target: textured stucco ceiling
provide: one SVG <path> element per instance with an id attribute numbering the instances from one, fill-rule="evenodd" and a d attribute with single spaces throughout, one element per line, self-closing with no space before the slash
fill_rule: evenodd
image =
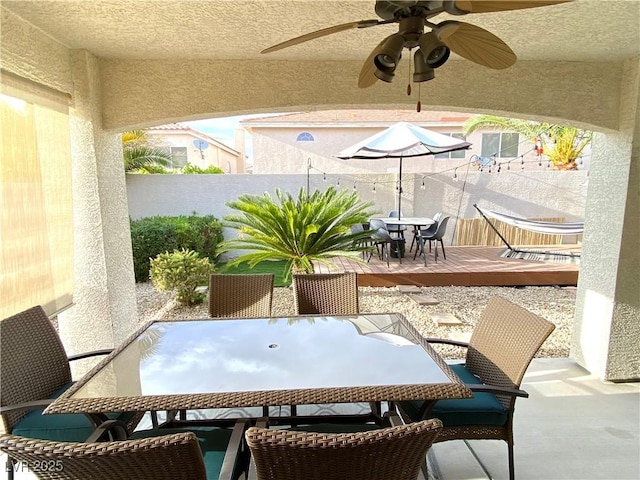
<path id="1" fill-rule="evenodd" d="M 380 40 L 397 30 L 396 24 L 358 30 L 349 30 L 266 55 L 260 55 L 261 49 L 311 31 L 346 22 L 377 18 L 374 12 L 374 0 L 336 1 L 214 0 L 160 0 L 36 0 L 2 1 L 2 6 L 35 26 L 69 48 L 89 50 L 98 57 L 132 59 L 230 59 L 291 60 L 364 59 Z M 520 60 L 561 61 L 615 61 L 640 55 L 640 0 L 575 0 L 570 3 L 535 9 L 454 17 L 443 14 L 435 18 L 436 23 L 451 18 L 471 23 L 491 31 L 509 44 Z"/>

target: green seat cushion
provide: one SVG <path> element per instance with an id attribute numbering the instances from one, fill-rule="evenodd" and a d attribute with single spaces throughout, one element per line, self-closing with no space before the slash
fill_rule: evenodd
<path id="1" fill-rule="evenodd" d="M 31 411 L 16 424 L 12 430 L 12 434 L 36 439 L 56 441 L 82 442 L 86 440 L 95 429 L 89 418 L 81 414 L 57 414 L 43 415 L 44 407 Z M 130 420 L 135 413 L 113 413 L 106 415 L 111 419 L 117 419 L 126 422 Z M 67 384 L 55 392 L 50 398 L 56 398 L 66 391 L 74 383 L 72 382 Z"/>
<path id="2" fill-rule="evenodd" d="M 163 428 L 152 430 L 144 430 L 133 433 L 130 437 L 132 439 L 137 439 L 153 437 L 178 433 L 191 432 L 196 434 L 202 453 L 208 480 L 216 480 L 219 478 L 225 455 L 232 433 L 232 429 L 219 428 L 213 427 L 194 427 L 192 428 Z"/>
<path id="3" fill-rule="evenodd" d="M 429 418 L 439 418 L 445 427 L 468 425 L 504 425 L 508 417 L 508 412 L 493 393 L 483 392 L 474 392 L 474 398 L 438 400 L 429 414 Z M 460 363 L 450 366 L 456 375 L 467 385 L 483 383 Z M 418 413 L 425 402 L 419 401 L 406 401 L 399 404 L 413 421 L 419 421 Z"/>

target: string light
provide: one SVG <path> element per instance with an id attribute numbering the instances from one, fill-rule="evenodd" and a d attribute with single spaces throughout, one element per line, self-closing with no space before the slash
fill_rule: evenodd
<path id="1" fill-rule="evenodd" d="M 457 169 L 464 166 L 477 165 L 480 172 L 484 172 L 485 168 L 492 174 L 494 165 L 496 167 L 497 173 L 501 172 L 503 163 L 507 165 L 506 170 L 511 171 L 511 162 L 520 158 L 521 170 L 525 170 L 525 163 L 530 163 L 537 162 L 539 166 L 542 166 L 542 159 L 538 158 L 535 160 L 525 161 L 524 156 L 534 151 L 535 147 L 514 158 L 504 162 L 498 162 L 497 158 L 500 152 L 494 153 L 486 157 L 481 157 L 477 155 L 473 155 L 468 162 L 458 166 L 427 174 L 421 174 L 421 183 L 419 189 L 426 190 L 425 178 L 438 175 L 448 172 L 453 171 L 453 181 L 458 183 Z M 371 192 L 376 193 L 378 184 L 387 184 L 394 183 L 396 193 L 400 190 L 401 186 L 398 179 L 387 181 L 378 181 L 374 182 L 360 178 L 347 176 L 347 181 L 353 181 L 353 191 L 358 191 L 358 183 L 366 183 L 372 185 Z M 308 175 L 313 169 L 322 174 L 322 180 L 327 183 L 327 173 L 314 168 L 308 160 Z M 583 165 L 583 154 L 578 159 L 578 164 Z M 339 187 L 341 178 L 337 177 L 335 185 Z M 551 168 L 552 162 L 548 158 L 547 168 Z M 526 142 L 519 142 L 518 145 Z M 512 148 L 513 146 L 504 148 Z"/>

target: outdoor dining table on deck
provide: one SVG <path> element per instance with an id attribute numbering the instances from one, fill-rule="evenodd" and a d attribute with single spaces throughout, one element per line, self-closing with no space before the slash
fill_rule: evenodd
<path id="1" fill-rule="evenodd" d="M 375 219 L 383 221 L 387 226 L 392 225 L 398 225 L 413 226 L 415 236 L 415 232 L 427 227 L 436 223 L 432 218 L 426 217 L 409 217 L 401 216 L 400 218 L 394 217 L 373 217 L 370 219 Z"/>
<path id="2" fill-rule="evenodd" d="M 140 329 L 48 407 L 45 413 L 72 413 L 101 414 L 114 411 L 161 411 L 277 405 L 296 405 L 316 403 L 373 402 L 471 397 L 471 393 L 437 353 L 401 314 L 362 314 L 358 316 L 303 316 L 284 318 L 241 319 L 155 320 Z"/>
<path id="3" fill-rule="evenodd" d="M 436 222 L 431 218 L 425 217 L 409 217 L 401 216 L 400 218 L 394 217 L 373 217 L 371 218 L 383 221 L 387 225 L 409 225 L 413 226 L 417 229 L 420 229 L 420 227 L 428 227 Z"/>

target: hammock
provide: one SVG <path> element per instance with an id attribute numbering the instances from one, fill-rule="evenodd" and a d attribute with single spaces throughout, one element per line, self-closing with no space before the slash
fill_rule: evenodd
<path id="1" fill-rule="evenodd" d="M 505 244 L 510 251 L 510 255 L 516 253 L 552 253 L 555 255 L 580 256 L 577 254 L 569 254 L 557 252 L 544 252 L 514 249 L 487 217 L 488 216 L 518 228 L 538 233 L 554 235 L 573 235 L 582 234 L 584 230 L 584 222 L 572 222 L 560 223 L 529 220 L 488 210 L 482 210 L 474 203 L 476 209 Z"/>

